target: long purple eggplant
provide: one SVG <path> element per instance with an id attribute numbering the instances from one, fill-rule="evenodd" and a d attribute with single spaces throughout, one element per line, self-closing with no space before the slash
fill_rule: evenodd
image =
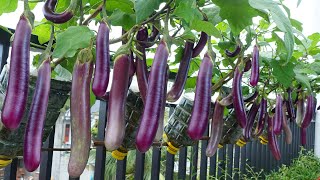
<path id="1" fill-rule="evenodd" d="M 71 150 L 70 157 L 68 165 L 68 170 L 69 176 L 74 178 L 80 176 L 83 172 L 86 166 L 89 156 L 91 141 L 91 134 L 90 130 L 91 128 L 90 99 L 90 86 L 92 77 L 93 67 L 93 57 L 92 53 L 90 49 L 83 49 L 78 53 L 78 57 L 73 69 L 72 81 L 71 96 L 71 105 L 70 109 L 71 115 Z"/>
<path id="2" fill-rule="evenodd" d="M 223 125 L 223 121 L 224 107 L 217 101 L 216 100 L 213 116 L 211 126 L 211 132 L 210 137 L 207 148 L 206 149 L 206 156 L 211 157 L 216 153 L 218 146 L 222 136 Z"/>
<path id="3" fill-rule="evenodd" d="M 147 93 L 143 114 L 140 120 L 140 124 L 136 136 L 136 145 L 137 149 L 141 152 L 146 152 L 151 146 L 155 137 L 158 128 L 160 115 L 161 115 L 161 102 L 165 94 L 163 90 L 163 87 L 165 83 L 166 69 L 167 65 L 167 61 L 169 54 L 166 42 L 161 40 L 159 45 L 156 51 L 149 78 L 148 83 Z"/>
<path id="4" fill-rule="evenodd" d="M 287 106 L 283 105 L 283 119 L 282 117 L 283 122 L 282 125 L 283 123 L 283 128 L 285 136 L 285 140 L 286 144 L 291 144 L 292 142 L 292 132 L 288 124 L 286 113 L 286 107 Z"/>
<path id="5" fill-rule="evenodd" d="M 154 142 L 155 141 L 160 141 L 162 139 L 164 126 L 164 119 L 166 103 L 166 96 L 164 96 L 162 101 L 161 102 L 161 112 L 159 120 L 159 124 L 155 138 Z M 168 64 L 167 66 L 167 70 L 165 82 L 164 87 L 164 92 L 166 95 L 167 91 L 167 84 L 169 76 L 170 70 Z"/>
<path id="6" fill-rule="evenodd" d="M 307 128 L 309 126 L 313 116 L 314 110 L 315 109 L 314 106 L 315 103 L 313 102 L 315 101 L 313 96 L 311 93 L 307 98 L 307 102 L 305 114 L 301 125 L 301 128 Z"/>
<path id="7" fill-rule="evenodd" d="M 57 0 L 47 0 L 44 5 L 43 10 L 44 17 L 48 20 L 52 22 L 57 24 L 61 24 L 66 22 L 70 20 L 74 15 L 76 9 L 78 5 L 79 0 L 71 0 L 69 7 L 63 12 L 61 13 L 56 13 L 55 11 L 55 7 L 57 3 Z"/>
<path id="8" fill-rule="evenodd" d="M 259 73 L 260 75 L 259 68 L 259 49 L 257 45 L 254 46 L 252 61 L 251 74 L 250 79 L 250 83 L 252 86 L 256 86 L 258 84 L 259 78 Z"/>
<path id="9" fill-rule="evenodd" d="M 229 57 L 234 57 L 238 55 L 241 51 L 241 46 L 239 45 L 237 45 L 235 50 L 233 51 L 232 52 L 227 49 L 225 50 L 225 54 Z"/>
<path id="10" fill-rule="evenodd" d="M 262 97 L 260 104 L 259 112 L 258 121 L 255 131 L 255 136 L 257 137 L 261 135 L 263 131 L 265 125 L 265 121 L 266 122 L 268 117 L 267 110 L 267 101 L 263 98 Z"/>
<path id="11" fill-rule="evenodd" d="M 208 35 L 204 32 L 201 32 L 200 38 L 197 44 L 193 49 L 192 56 L 192 58 L 197 57 L 201 52 L 205 46 L 208 39 Z"/>
<path id="12" fill-rule="evenodd" d="M 250 139 L 252 136 L 252 129 L 254 122 L 256 116 L 259 110 L 260 104 L 259 104 L 255 102 L 254 102 L 251 107 L 248 114 L 248 119 L 246 125 L 246 126 L 243 130 L 243 134 L 244 138 L 246 141 L 250 140 Z"/>
<path id="13" fill-rule="evenodd" d="M 118 149 L 122 143 L 125 133 L 125 104 L 127 95 L 129 79 L 129 70 L 130 60 L 128 55 L 120 55 L 116 57 L 114 65 L 113 78 L 110 93 L 108 105 L 108 109 L 107 116 L 108 118 L 105 130 L 105 138 L 104 142 L 105 144 L 106 150 L 111 151 Z"/>
<path id="14" fill-rule="evenodd" d="M 244 72 L 246 72 L 250 70 L 252 66 L 252 61 L 249 59 L 250 60 L 246 61 L 244 69 Z"/>
<path id="15" fill-rule="evenodd" d="M 286 102 L 286 106 L 288 114 L 290 119 L 293 120 L 296 118 L 295 110 L 293 105 L 292 96 L 292 89 L 290 88 L 287 89 L 288 98 Z"/>
<path id="16" fill-rule="evenodd" d="M 296 118 L 296 122 L 299 127 L 301 127 L 301 125 L 303 121 L 305 109 L 304 106 L 304 100 L 301 98 L 299 98 L 297 104 Z"/>
<path id="17" fill-rule="evenodd" d="M 195 97 L 191 115 L 187 130 L 187 133 L 190 138 L 194 140 L 200 140 L 203 135 L 205 131 L 208 124 L 210 110 L 211 100 L 211 86 L 212 76 L 213 64 L 212 60 L 208 54 L 209 53 L 206 53 L 201 63 L 200 68 L 198 74 L 196 86 Z"/>
<path id="18" fill-rule="evenodd" d="M 177 101 L 180 97 L 183 91 L 187 78 L 190 62 L 192 54 L 193 46 L 194 43 L 190 42 L 186 42 L 185 44 L 184 53 L 182 58 L 180 62 L 179 69 L 172 87 L 170 91 L 169 91 L 167 95 L 167 99 L 169 102 L 173 102 Z"/>
<path id="19" fill-rule="evenodd" d="M 109 41 L 109 28 L 106 22 L 105 21 L 101 21 L 97 35 L 96 42 L 96 59 L 95 66 L 94 77 L 92 85 L 92 90 L 94 94 L 98 97 L 103 97 L 106 93 L 109 81 L 110 67 L 110 62 Z"/>
<path id="20" fill-rule="evenodd" d="M 26 107 L 28 92 L 29 75 L 30 49 L 30 43 L 31 33 L 32 27 L 28 18 L 24 14 L 22 14 L 16 28 L 15 34 L 12 45 L 11 54 L 9 74 L 8 84 L 5 97 L 4 102 L 2 109 L 1 118 L 3 125 L 10 130 L 14 130 L 18 128 L 23 117 Z"/>
<path id="21" fill-rule="evenodd" d="M 269 148 L 271 151 L 273 155 L 276 160 L 280 160 L 281 159 L 281 155 L 278 144 L 275 133 L 274 132 L 274 128 L 273 124 L 274 120 L 274 117 L 269 117 L 268 120 L 268 142 Z"/>
<path id="22" fill-rule="evenodd" d="M 39 68 L 38 72 L 38 76 L 32 102 L 29 113 L 28 120 L 25 132 L 24 141 L 24 146 L 23 157 L 25 167 L 27 171 L 31 172 L 37 169 L 40 163 L 41 157 L 40 159 L 41 154 L 42 142 L 43 129 L 45 121 L 48 103 L 50 88 L 51 73 L 50 58 L 46 59 L 48 60 L 43 61 Z"/>
<path id="23" fill-rule="evenodd" d="M 282 125 L 283 111 L 282 109 L 283 101 L 282 97 L 279 93 L 276 98 L 276 103 L 274 119 L 274 132 L 276 135 L 280 135 L 282 130 Z"/>
<path id="24" fill-rule="evenodd" d="M 302 128 L 301 126 L 300 131 L 300 137 L 301 145 L 304 146 L 306 145 L 307 141 L 307 128 Z"/>
<path id="25" fill-rule="evenodd" d="M 136 73 L 138 85 L 141 97 L 144 104 L 146 103 L 146 98 L 148 83 L 148 71 L 146 63 L 146 59 L 145 48 L 143 45 L 138 43 L 136 47 L 139 52 L 140 50 L 142 58 L 142 60 L 137 54 L 136 59 Z M 139 30 L 137 34 L 137 40 L 140 41 L 146 41 L 148 37 L 148 33 L 146 28 L 143 28 Z"/>
<path id="26" fill-rule="evenodd" d="M 245 128 L 246 126 L 247 121 L 247 117 L 242 94 L 242 89 L 241 85 L 242 77 L 243 73 L 241 72 L 240 71 L 238 67 L 237 67 L 234 73 L 233 84 L 233 104 L 236 116 L 237 121 L 241 128 Z"/>

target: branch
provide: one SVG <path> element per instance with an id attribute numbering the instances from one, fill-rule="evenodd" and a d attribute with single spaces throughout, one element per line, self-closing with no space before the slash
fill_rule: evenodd
<path id="1" fill-rule="evenodd" d="M 99 14 L 102 9 L 103 5 L 103 3 L 99 5 L 95 11 L 91 14 L 90 15 L 87 19 L 83 21 L 82 25 L 88 25 L 90 20 L 94 18 Z"/>

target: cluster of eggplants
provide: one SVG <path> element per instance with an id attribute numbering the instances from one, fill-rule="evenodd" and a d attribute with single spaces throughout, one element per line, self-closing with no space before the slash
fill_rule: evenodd
<path id="1" fill-rule="evenodd" d="M 107 24 L 103 19 L 100 23 L 97 35 L 96 42 L 96 57 L 94 75 L 92 86 L 92 90 L 94 94 L 98 97 L 103 97 L 106 93 L 109 81 L 110 67 L 110 62 L 109 41 L 109 28 Z"/>
<path id="2" fill-rule="evenodd" d="M 71 150 L 70 157 L 68 165 L 68 172 L 70 177 L 79 177 L 85 169 L 89 156 L 91 141 L 90 122 L 91 124 L 90 105 L 90 87 L 93 69 L 93 57 L 91 49 L 82 49 L 78 54 L 76 62 L 74 66 L 72 77 L 72 83 L 70 103 L 71 123 Z"/>
<path id="3" fill-rule="evenodd" d="M 187 133 L 190 138 L 194 140 L 200 140 L 203 135 L 206 129 L 208 122 L 210 110 L 211 100 L 211 86 L 212 76 L 213 64 L 212 60 L 208 54 L 209 53 L 206 53 L 200 65 L 200 68 L 198 74 L 196 85 L 195 95 L 194 102 L 192 109 L 192 111 L 187 130 Z"/>
<path id="4" fill-rule="evenodd" d="M 57 13 L 55 12 L 55 8 L 57 4 L 57 0 L 47 0 L 44 5 L 43 10 L 44 17 L 48 20 L 56 24 L 61 24 L 66 22 L 70 20 L 74 15 L 76 9 L 79 2 L 79 0 L 71 0 L 69 7 L 63 12 L 61 13 Z"/>
<path id="5" fill-rule="evenodd" d="M 10 130 L 14 130 L 18 128 L 23 117 L 26 107 L 28 93 L 29 73 L 30 51 L 30 42 L 32 27 L 30 21 L 26 15 L 22 14 L 16 28 L 15 34 L 12 45 L 11 54 L 9 75 L 8 84 L 4 101 L 1 116 L 1 120 L 4 126 Z"/>
<path id="6" fill-rule="evenodd" d="M 161 100 L 162 101 L 164 100 L 163 96 L 165 96 L 164 88 L 166 79 L 166 75 L 167 61 L 169 55 L 169 51 L 167 45 L 165 41 L 161 40 L 157 48 L 151 69 L 148 81 L 148 85 L 146 94 L 145 105 L 136 136 L 136 145 L 137 149 L 141 152 L 146 152 L 151 146 L 156 135 L 159 124 L 161 114 L 162 106 Z"/>

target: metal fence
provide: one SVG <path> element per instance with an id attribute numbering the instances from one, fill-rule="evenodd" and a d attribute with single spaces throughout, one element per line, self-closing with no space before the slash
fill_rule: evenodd
<path id="1" fill-rule="evenodd" d="M 223 179 L 239 179 L 242 174 L 247 174 L 247 164 L 255 171 L 262 169 L 266 172 L 273 170 L 277 170 L 281 164 L 289 165 L 293 158 L 297 157 L 300 149 L 300 129 L 292 122 L 290 125 L 293 136 L 293 141 L 291 145 L 285 144 L 283 134 L 278 140 L 282 157 L 280 161 L 276 161 L 269 150 L 267 145 L 263 145 L 258 141 L 249 142 L 243 147 L 231 144 L 227 144 L 222 148 L 211 158 L 206 157 L 205 152 L 207 145 L 207 140 L 202 140 L 192 147 L 182 147 L 176 156 L 166 152 L 165 179 L 212 179 L 216 178 Z M 39 180 L 50 180 L 51 176 L 52 162 L 53 153 L 49 148 L 53 148 L 54 140 L 54 129 L 43 146 L 46 150 L 42 152 L 42 158 L 40 168 Z M 99 180 L 105 179 L 106 153 L 104 146 L 97 146 L 96 151 L 94 179 Z M 152 152 L 152 157 L 151 180 L 159 180 L 161 156 L 161 151 L 166 151 L 166 148 L 153 147 Z M 103 141 L 106 119 L 107 103 L 101 100 L 100 109 L 97 140 Z M 143 179 L 144 175 L 145 158 L 145 154 L 137 152 L 135 163 L 135 179 Z M 9 49 L 9 40 L 3 32 L 0 37 L 0 66 L 6 63 Z M 17 171 L 18 160 L 14 159 L 12 163 L 4 169 L 4 180 L 15 180 Z M 307 143 L 305 147 L 308 151 L 314 148 L 315 123 L 313 121 L 308 128 Z M 126 179 L 126 166 L 127 164 L 126 159 L 117 162 L 115 179 Z"/>

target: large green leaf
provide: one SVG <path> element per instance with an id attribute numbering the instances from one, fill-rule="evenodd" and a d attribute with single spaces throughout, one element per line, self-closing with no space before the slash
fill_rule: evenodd
<path id="1" fill-rule="evenodd" d="M 202 10 L 207 16 L 209 22 L 213 23 L 215 25 L 222 21 L 222 19 L 219 15 L 220 11 L 220 8 L 217 6 L 213 6 L 215 7 L 203 8 Z"/>
<path id="2" fill-rule="evenodd" d="M 53 57 L 56 58 L 69 57 L 73 57 L 76 53 L 78 49 L 88 47 L 90 44 L 91 39 L 94 35 L 94 34 L 88 27 L 82 26 L 73 26 L 71 27 L 70 27 L 65 31 L 57 35 L 56 46 L 53 53 Z"/>
<path id="3" fill-rule="evenodd" d="M 309 77 L 305 75 L 300 73 L 296 73 L 296 76 L 295 77 L 297 81 L 298 81 L 305 87 L 310 91 L 308 92 L 311 92 L 311 88 L 309 80 L 311 79 Z"/>
<path id="4" fill-rule="evenodd" d="M 203 19 L 202 15 L 198 9 L 197 10 L 196 1 L 194 0 L 185 0 L 180 2 L 178 6 L 174 11 L 173 14 L 181 18 L 182 18 L 188 23 L 192 22 L 194 20 L 201 20 Z"/>
<path id="5" fill-rule="evenodd" d="M 110 21 L 112 25 L 117 26 L 121 26 L 125 29 L 123 30 L 128 30 L 135 25 L 135 20 L 136 16 L 133 14 L 129 14 L 122 11 L 118 9 L 116 10 L 115 10 L 109 18 Z"/>
<path id="6" fill-rule="evenodd" d="M 212 0 L 213 3 L 220 7 L 220 17 L 227 20 L 229 24 L 234 35 L 238 35 L 245 27 L 252 24 L 252 18 L 260 15 L 260 12 L 249 5 L 248 0 Z"/>
<path id="7" fill-rule="evenodd" d="M 0 0 L 0 15 L 4 13 L 7 13 L 15 11 L 17 7 L 18 1 L 19 0 Z"/>
<path id="8" fill-rule="evenodd" d="M 205 21 L 201 20 L 193 20 L 191 26 L 191 28 L 199 32 L 201 32 L 202 31 L 207 33 L 208 35 L 213 36 L 217 38 L 221 38 L 221 35 L 217 28 L 210 22 Z"/>
<path id="9" fill-rule="evenodd" d="M 126 13 L 130 14 L 134 14 L 134 9 L 133 11 L 134 5 L 134 3 L 132 1 L 128 0 L 108 0 L 106 4 L 106 7 L 107 11 L 113 12 L 114 10 L 118 9 Z"/>
<path id="10" fill-rule="evenodd" d="M 272 73 L 280 84 L 281 84 L 286 88 L 290 87 L 292 83 L 292 79 L 294 78 L 295 74 L 293 70 L 294 66 L 294 64 L 290 62 L 285 65 L 281 65 L 284 63 L 274 60 L 272 62 L 271 60 Z"/>
<path id="11" fill-rule="evenodd" d="M 283 12 L 280 7 L 278 3 L 271 0 L 249 0 L 249 4 L 254 8 L 261 10 L 269 10 L 270 13 L 273 19 L 277 26 L 281 31 L 285 33 L 284 40 L 285 46 L 287 51 L 287 55 L 286 59 L 287 63 L 290 60 L 293 53 L 294 45 L 294 38 L 291 24 L 290 20 Z"/>
<path id="12" fill-rule="evenodd" d="M 49 41 L 50 40 L 51 26 L 50 24 L 40 24 L 42 25 L 37 26 L 33 29 L 32 34 L 36 35 L 38 36 L 38 40 L 40 44 L 43 44 Z"/>
<path id="13" fill-rule="evenodd" d="M 159 6 L 162 2 L 166 2 L 168 0 L 135 0 L 134 8 L 136 13 L 136 23 L 140 23 L 141 22 L 151 15 L 155 10 L 159 8 Z"/>

